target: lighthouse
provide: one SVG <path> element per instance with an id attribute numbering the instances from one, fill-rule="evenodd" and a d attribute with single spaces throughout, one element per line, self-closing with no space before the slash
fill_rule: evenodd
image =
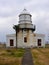
<path id="1" fill-rule="evenodd" d="M 35 26 L 36 25 L 32 24 L 32 18 L 31 20 L 32 15 L 25 9 L 19 14 L 19 22 L 18 26 L 14 25 L 19 28 L 17 29 L 19 30 L 15 29 L 16 31 L 16 40 L 17 44 L 16 42 L 17 47 L 22 47 L 20 46 L 24 47 L 28 47 L 26 48 L 31 47 L 32 43 L 32 34 L 35 30 Z M 18 31 L 18 32 L 17 33 L 17 31 Z"/>
<path id="2" fill-rule="evenodd" d="M 38 34 L 33 32 L 36 30 L 36 26 L 32 23 L 32 15 L 26 10 L 28 9 L 24 9 L 19 15 L 19 18 L 18 25 L 14 25 L 13 27 L 16 33 L 14 34 L 10 34 L 6 36 L 7 40 L 7 42 L 6 46 L 9 47 L 23 48 L 27 48 L 36 47 L 45 47 L 45 43 L 44 45 L 45 41 L 45 38 L 44 40 L 45 36 L 44 34 Z"/>

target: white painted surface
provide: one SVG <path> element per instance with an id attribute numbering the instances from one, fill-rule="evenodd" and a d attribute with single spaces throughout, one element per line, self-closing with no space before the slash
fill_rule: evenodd
<path id="1" fill-rule="evenodd" d="M 7 35 L 6 38 L 6 47 L 16 47 L 16 38 L 15 34 L 10 34 L 12 35 Z M 13 39 L 14 41 L 14 46 L 10 46 L 10 39 Z"/>
<path id="2" fill-rule="evenodd" d="M 29 32 L 23 30 L 23 33 L 21 29 L 21 31 L 19 31 L 17 38 L 17 45 L 18 49 L 20 46 L 21 48 L 26 47 L 38 47 L 38 41 L 37 43 L 38 39 L 41 39 L 42 40 L 41 45 L 41 47 L 45 47 L 45 38 L 44 40 L 45 36 L 46 35 L 40 34 L 35 34 L 37 36 L 34 36 L 34 33 L 33 34 L 31 30 L 27 31 Z M 9 35 L 5 36 L 7 37 L 7 40 L 6 47 L 11 47 L 10 44 L 10 39 L 13 39 L 14 41 L 14 46 L 12 47 L 16 47 L 16 37 L 14 33 L 13 35 Z M 24 40 L 24 37 L 27 37 L 27 42 L 25 44 Z"/>
<path id="3" fill-rule="evenodd" d="M 21 14 L 20 12 L 19 19 L 19 24 L 26 23 L 32 23 L 31 16 L 30 12 L 29 14 L 28 12 L 25 8 Z"/>

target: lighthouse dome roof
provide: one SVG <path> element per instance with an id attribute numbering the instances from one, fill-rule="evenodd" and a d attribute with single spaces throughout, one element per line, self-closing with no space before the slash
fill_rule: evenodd
<path id="1" fill-rule="evenodd" d="M 27 11 L 28 10 L 24 8 L 24 9 L 20 14 L 19 16 L 24 15 L 26 14 L 31 16 L 31 14 Z"/>

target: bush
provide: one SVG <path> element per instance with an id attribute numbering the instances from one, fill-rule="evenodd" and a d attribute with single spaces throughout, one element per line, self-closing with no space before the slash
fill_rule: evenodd
<path id="1" fill-rule="evenodd" d="M 15 55 L 14 51 L 13 53 L 12 51 L 10 55 Z"/>
<path id="2" fill-rule="evenodd" d="M 3 55 L 7 55 L 4 53 L 0 54 Z"/>
<path id="3" fill-rule="evenodd" d="M 16 54 L 16 57 L 22 57 L 23 55 L 23 53 L 20 53 Z"/>
<path id="4" fill-rule="evenodd" d="M 11 50 L 6 50 L 7 52 L 11 52 Z"/>
<path id="5" fill-rule="evenodd" d="M 25 49 L 21 48 L 19 49 L 18 50 L 18 51 L 23 52 L 25 51 L 23 50 Z"/>

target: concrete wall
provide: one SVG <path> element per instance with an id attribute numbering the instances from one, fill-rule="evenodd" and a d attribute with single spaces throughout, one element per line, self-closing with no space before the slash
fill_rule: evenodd
<path id="1" fill-rule="evenodd" d="M 41 39 L 41 47 L 45 47 L 45 35 L 43 34 L 35 34 L 34 38 L 36 38 L 34 40 L 36 41 L 34 42 L 36 47 L 38 47 L 38 39 Z"/>
<path id="2" fill-rule="evenodd" d="M 14 34 L 10 34 L 12 35 L 7 35 L 6 38 L 6 47 L 16 47 L 16 35 Z M 10 39 L 13 39 L 14 41 L 14 46 L 10 46 Z"/>
<path id="3" fill-rule="evenodd" d="M 19 31 L 17 39 L 19 40 L 17 41 L 18 47 L 30 47 L 32 44 L 32 31 L 31 30 L 27 31 L 23 31 L 25 30 L 21 31 L 23 30 Z M 27 37 L 27 42 L 24 42 L 24 37 Z"/>
<path id="4" fill-rule="evenodd" d="M 29 47 L 38 47 L 38 39 L 41 39 L 42 40 L 41 44 L 42 42 L 41 47 L 45 47 L 45 38 L 44 40 L 45 36 L 46 35 L 40 34 L 34 34 L 32 31 L 32 30 L 25 31 L 25 30 L 22 31 L 21 29 L 18 33 L 17 38 L 17 46 L 18 48 L 22 47 L 20 48 Z M 10 44 L 10 39 L 13 39 L 14 41 L 14 46 L 12 47 L 16 47 L 16 35 L 14 34 L 12 35 L 7 35 L 6 37 L 7 41 L 6 39 L 7 43 L 6 41 L 6 47 L 11 47 Z M 27 42 L 24 42 L 24 37 L 27 37 Z"/>

